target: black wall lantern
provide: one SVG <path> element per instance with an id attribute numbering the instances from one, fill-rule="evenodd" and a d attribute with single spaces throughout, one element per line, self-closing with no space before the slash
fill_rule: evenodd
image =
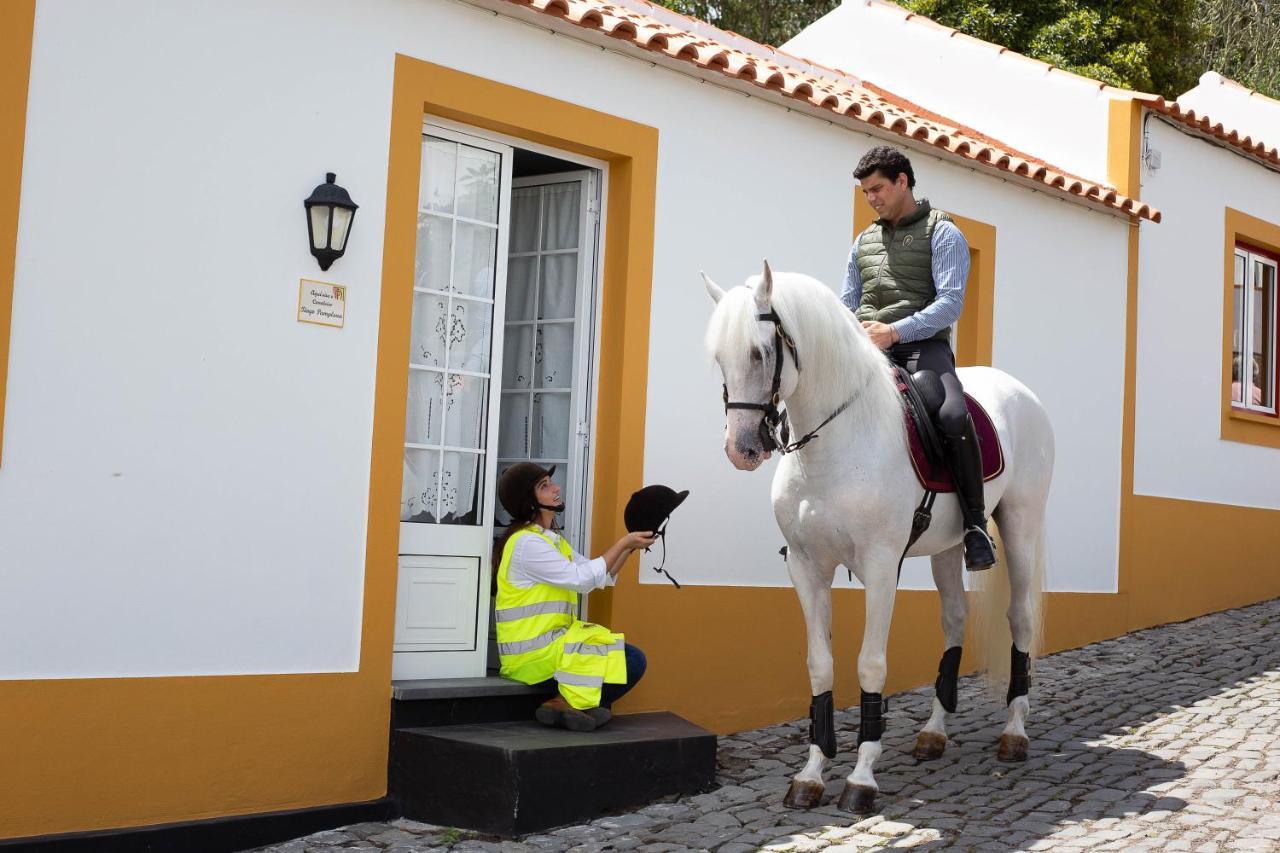
<path id="1" fill-rule="evenodd" d="M 326 183 L 318 185 L 304 202 L 306 210 L 311 254 L 316 257 L 322 270 L 328 270 L 334 261 L 344 254 L 354 215 L 358 207 L 345 189 L 335 183 L 336 173 L 326 173 Z"/>

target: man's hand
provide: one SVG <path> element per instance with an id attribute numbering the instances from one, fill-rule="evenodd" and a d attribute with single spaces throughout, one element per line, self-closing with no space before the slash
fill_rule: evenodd
<path id="1" fill-rule="evenodd" d="M 862 326 L 874 344 L 879 348 L 883 350 L 899 342 L 899 336 L 896 330 L 890 325 L 874 321 L 863 321 Z"/>

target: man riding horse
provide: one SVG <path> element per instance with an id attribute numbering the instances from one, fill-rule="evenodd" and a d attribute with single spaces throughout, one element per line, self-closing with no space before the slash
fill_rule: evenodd
<path id="1" fill-rule="evenodd" d="M 898 149 L 880 145 L 863 155 L 854 172 L 867 200 L 880 218 L 856 237 L 850 253 L 841 299 L 855 314 L 874 344 L 884 350 L 889 359 L 909 372 L 932 371 L 940 380 L 945 396 L 937 417 L 964 518 L 964 561 L 971 572 L 990 568 L 995 562 L 994 547 L 986 528 L 981 452 L 959 379 L 950 343 L 950 328 L 961 315 L 970 261 L 967 240 L 947 214 L 914 197 L 915 176 L 909 159 Z"/>

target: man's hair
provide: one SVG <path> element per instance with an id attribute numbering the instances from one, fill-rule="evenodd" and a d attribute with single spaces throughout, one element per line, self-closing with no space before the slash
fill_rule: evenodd
<path id="1" fill-rule="evenodd" d="M 906 174 L 909 189 L 915 187 L 915 179 L 913 169 L 909 159 L 899 150 L 890 146 L 881 145 L 871 149 L 859 161 L 854 171 L 854 175 L 857 180 L 863 180 L 879 170 L 889 181 L 895 181 L 900 174 Z"/>

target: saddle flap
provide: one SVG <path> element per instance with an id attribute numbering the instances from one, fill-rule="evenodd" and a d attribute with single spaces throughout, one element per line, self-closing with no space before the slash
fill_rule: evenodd
<path id="1" fill-rule="evenodd" d="M 904 402 L 903 413 L 911 459 L 918 480 L 923 488 L 940 493 L 950 493 L 955 491 L 954 483 L 942 453 L 941 438 L 933 423 L 932 415 L 921 415 L 931 410 L 925 398 L 930 391 L 921 392 L 919 385 L 929 386 L 929 379 L 916 383 L 902 369 L 895 366 L 894 373 Z M 965 401 L 974 424 L 982 459 L 983 481 L 990 481 L 1004 472 L 1003 452 L 995 426 L 988 413 L 973 397 L 966 393 Z M 937 383 L 937 375 L 923 371 L 930 374 Z"/>
<path id="2" fill-rule="evenodd" d="M 895 366 L 895 377 L 902 395 L 907 418 L 923 450 L 926 459 L 932 467 L 945 467 L 945 459 L 940 435 L 937 430 L 934 418 L 945 396 L 940 381 L 932 371 L 920 371 L 912 376 L 900 367 Z"/>

